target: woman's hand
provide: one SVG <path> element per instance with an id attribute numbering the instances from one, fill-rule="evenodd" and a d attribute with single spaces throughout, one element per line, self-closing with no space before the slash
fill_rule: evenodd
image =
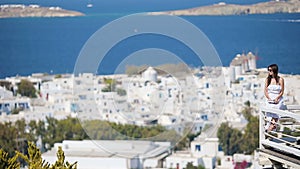
<path id="1" fill-rule="evenodd" d="M 275 98 L 274 101 L 275 104 L 278 104 L 279 102 L 279 98 Z"/>

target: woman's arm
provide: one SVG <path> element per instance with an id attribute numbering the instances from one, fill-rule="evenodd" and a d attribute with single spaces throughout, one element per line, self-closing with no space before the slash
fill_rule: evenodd
<path id="1" fill-rule="evenodd" d="M 268 80 L 266 77 L 264 91 L 265 97 L 269 100 L 271 100 L 268 94 Z"/>
<path id="2" fill-rule="evenodd" d="M 280 98 L 283 96 L 284 92 L 284 80 L 281 76 L 279 80 L 279 85 L 281 86 L 281 90 L 279 94 L 275 99 L 275 103 L 278 103 Z"/>

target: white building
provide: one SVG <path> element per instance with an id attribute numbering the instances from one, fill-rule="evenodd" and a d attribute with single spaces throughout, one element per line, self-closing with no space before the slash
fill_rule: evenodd
<path id="1" fill-rule="evenodd" d="M 30 99 L 28 98 L 22 97 L 18 98 L 20 97 L 16 98 L 4 99 L 0 99 L 0 115 L 5 114 L 9 115 L 10 114 L 11 114 L 13 110 L 25 110 L 23 111 L 30 110 L 31 108 Z"/>
<path id="2" fill-rule="evenodd" d="M 230 80 L 231 82 L 235 82 L 240 75 L 247 73 L 247 72 L 256 70 L 256 56 L 251 52 L 250 51 L 247 55 L 243 54 L 237 54 L 235 58 L 231 61 L 230 66 L 229 75 L 230 73 Z"/>
<path id="3" fill-rule="evenodd" d="M 4 99 L 13 98 L 13 92 L 8 90 L 5 89 L 7 88 L 0 86 L 0 99 Z"/>
<path id="4" fill-rule="evenodd" d="M 31 76 L 25 77 L 18 76 L 14 77 L 7 77 L 5 80 L 9 82 L 15 87 L 16 87 L 15 90 L 17 90 L 18 83 L 19 85 L 22 80 L 27 80 L 33 83 L 34 86 L 36 90 L 40 90 L 41 85 L 42 81 L 42 79 L 38 77 Z"/>
<path id="5" fill-rule="evenodd" d="M 154 68 L 150 66 L 150 67 L 147 68 L 142 74 L 143 79 L 146 81 L 151 81 L 155 82 L 157 81 L 157 77 L 158 73 L 157 72 Z"/>
<path id="6" fill-rule="evenodd" d="M 220 149 L 218 141 L 218 138 L 207 138 L 204 134 L 202 135 L 201 135 L 195 140 L 191 142 L 191 148 L 189 152 L 178 152 L 174 153 L 166 158 L 166 168 L 176 168 L 182 169 L 186 167 L 186 166 L 189 162 L 193 164 L 195 166 L 199 166 L 199 165 L 203 166 L 207 169 L 212 169 L 216 167 L 216 162 L 217 156 L 223 155 L 223 153 Z"/>
<path id="7" fill-rule="evenodd" d="M 250 71 L 251 70 L 256 70 L 257 69 L 256 64 L 257 57 L 251 52 L 250 51 L 247 55 L 248 59 L 248 63 Z"/>
<path id="8" fill-rule="evenodd" d="M 65 140 L 61 143 L 55 143 L 54 148 L 47 152 L 42 155 L 43 159 L 44 159 L 48 162 L 53 163 L 56 161 L 56 153 L 60 145 L 65 153 L 66 158 L 65 160 L 71 163 L 77 162 L 77 168 L 80 169 L 110 169 L 153 168 L 159 168 L 163 167 L 163 159 L 169 155 L 171 146 L 170 142 L 163 142 L 141 141 L 119 140 L 94 140 L 72 141 Z"/>

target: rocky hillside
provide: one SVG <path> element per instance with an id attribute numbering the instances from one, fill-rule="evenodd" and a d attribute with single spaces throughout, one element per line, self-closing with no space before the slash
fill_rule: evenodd
<path id="1" fill-rule="evenodd" d="M 76 11 L 72 11 L 63 9 L 59 7 L 41 7 L 37 5 L 31 5 L 27 6 L 23 5 L 13 5 L 9 4 L 11 5 L 1 5 L 0 8 L 0 18 L 20 17 L 63 17 L 78 16 L 82 16 L 85 14 Z"/>
<path id="2" fill-rule="evenodd" d="M 164 14 L 173 15 L 234 15 L 255 14 L 263 14 L 284 13 L 300 13 L 300 0 L 284 0 L 286 1 L 280 0 L 281 1 L 277 0 L 278 1 L 274 1 L 259 3 L 251 5 L 243 5 L 229 4 L 221 3 L 209 6 L 205 6 L 188 9 L 171 11 L 159 12 L 152 12 L 148 14 L 155 15 L 160 15 Z"/>

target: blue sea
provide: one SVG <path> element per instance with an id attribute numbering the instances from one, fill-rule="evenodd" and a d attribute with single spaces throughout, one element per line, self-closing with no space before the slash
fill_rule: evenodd
<path id="1" fill-rule="evenodd" d="M 154 11 L 169 10 L 187 8 L 203 5 L 207 5 L 219 2 L 215 0 L 163 0 L 127 0 L 121 1 L 113 0 L 109 1 L 75 0 L 46 0 L 42 1 L 38 0 L 25 1 L 19 0 L 1 0 L 0 4 L 38 4 L 42 6 L 59 6 L 66 9 L 81 11 L 87 16 L 79 17 L 51 18 L 10 18 L 0 19 L 0 78 L 19 75 L 25 76 L 34 73 L 47 73 L 51 74 L 72 73 L 78 56 L 85 43 L 96 31 L 112 21 L 129 14 Z M 237 53 L 246 53 L 250 51 L 258 56 L 257 65 L 258 68 L 263 68 L 272 63 L 278 63 L 281 73 L 296 74 L 300 74 L 300 14 L 272 14 L 268 15 L 221 16 L 184 16 L 182 18 L 192 23 L 207 36 L 216 49 L 224 66 L 228 66 Z M 145 35 L 133 37 L 119 43 L 108 52 L 100 66 L 98 74 L 109 74 L 113 73 L 123 57 L 142 49 L 153 48 L 158 48 L 170 51 L 180 57 L 188 65 L 197 67 L 203 65 L 189 48 L 171 38 L 154 35 Z M 250 0 L 246 1 L 234 0 L 224 2 L 229 3 L 249 4 L 263 1 L 261 0 Z M 89 3 L 93 4 L 92 8 L 85 7 Z"/>

